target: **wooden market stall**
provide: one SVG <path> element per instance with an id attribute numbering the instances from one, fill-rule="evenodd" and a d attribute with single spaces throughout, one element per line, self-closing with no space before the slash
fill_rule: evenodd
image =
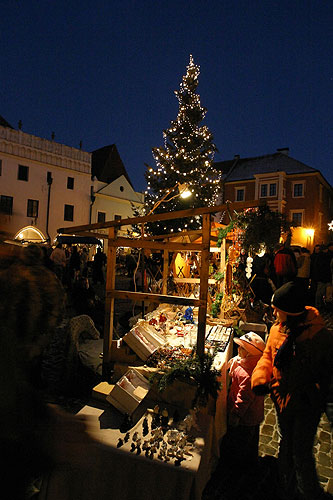
<path id="1" fill-rule="evenodd" d="M 60 234 L 77 234 L 107 239 L 108 243 L 107 256 L 107 272 L 105 302 L 105 317 L 103 359 L 103 376 L 107 381 L 109 373 L 113 333 L 113 326 L 115 299 L 129 299 L 133 301 L 146 301 L 158 304 L 164 303 L 198 307 L 197 354 L 201 357 L 204 353 L 204 349 L 206 326 L 210 244 L 211 236 L 212 214 L 222 213 L 231 208 L 239 210 L 256 206 L 258 202 L 237 202 L 233 204 L 229 202 L 225 204 L 209 207 L 196 208 L 179 211 L 154 214 L 141 217 L 136 217 L 57 229 Z M 166 285 L 161 294 L 119 290 L 115 289 L 116 267 L 116 251 L 118 247 L 127 247 L 131 248 L 163 251 L 163 282 L 166 284 L 169 271 L 169 252 L 182 251 L 195 251 L 201 253 L 201 265 L 199 273 L 200 287 L 200 293 L 199 298 L 195 298 L 171 295 L 166 295 Z M 165 240 L 161 241 L 161 235 L 156 237 L 152 236 L 148 237 L 144 235 L 144 223 L 177 219 L 196 216 L 202 217 L 201 240 L 194 242 L 169 241 L 170 235 L 164 235 Z M 131 225 L 141 225 L 141 238 L 117 237 L 117 229 L 121 226 L 128 226 Z M 96 231 L 108 228 L 108 235 Z"/>
<path id="2" fill-rule="evenodd" d="M 228 341 L 226 348 L 220 355 L 219 379 L 221 384 L 215 403 L 214 411 L 210 411 L 209 404 L 196 413 L 194 426 L 190 406 L 193 399 L 192 386 L 183 381 L 176 387 L 178 399 L 151 399 L 154 403 L 161 401 L 163 406 L 171 412 L 176 408 L 181 417 L 183 426 L 186 421 L 190 427 L 178 433 L 184 439 L 182 449 L 188 445 L 186 434 L 191 428 L 192 435 L 191 453 L 187 456 L 181 455 L 180 463 L 174 454 L 167 460 L 153 452 L 150 456 L 143 447 L 148 434 L 144 430 L 144 422 L 151 429 L 155 408 L 147 403 L 148 409 L 144 415 L 139 414 L 137 419 L 133 418 L 133 425 L 127 433 L 121 428 L 124 421 L 124 412 L 115 403 L 116 398 L 115 389 L 122 390 L 121 379 L 112 388 L 103 402 L 86 405 L 78 414 L 87 420 L 89 435 L 93 440 L 89 453 L 90 463 L 89 474 L 80 466 L 74 468 L 66 467 L 56 470 L 48 477 L 41 495 L 41 500 L 55 500 L 61 496 L 65 500 L 76 498 L 87 500 L 93 496 L 102 500 L 113 497 L 130 500 L 138 496 L 159 499 L 201 500 L 203 490 L 208 481 L 219 453 L 221 440 L 226 431 L 227 362 L 232 353 L 232 342 Z M 227 205 L 220 205 L 126 219 L 60 229 L 63 234 L 77 234 L 103 237 L 108 241 L 107 258 L 106 301 L 104 338 L 103 367 L 104 384 L 108 386 L 112 351 L 113 321 L 115 310 L 115 300 L 119 298 L 148 303 L 193 306 L 198 307 L 198 327 L 196 333 L 196 349 L 199 356 L 204 356 L 209 276 L 209 257 L 212 240 L 212 215 L 224 211 Z M 135 292 L 116 289 L 116 249 L 121 246 L 163 252 L 163 280 L 162 293 Z M 169 272 L 169 252 L 201 252 L 199 278 L 200 293 L 198 298 L 168 295 L 166 283 Z M 117 230 L 118 226 L 143 225 L 147 222 L 181 218 L 191 216 L 202 216 L 202 232 L 184 232 L 187 236 L 192 233 L 194 241 L 189 238 L 185 241 L 174 241 L 174 235 L 146 236 L 135 238 L 118 237 Z M 147 364 L 139 367 L 126 367 L 126 374 L 134 372 L 139 377 L 151 368 Z M 134 450 L 134 435 L 137 444 L 139 438 L 142 448 Z M 108 227 L 108 235 L 95 232 Z M 237 209 L 242 209 L 249 204 L 236 203 Z M 188 405 L 183 404 L 183 395 L 190 401 Z M 135 409 L 140 410 L 140 403 L 136 402 Z M 149 435 L 151 441 L 153 434 L 152 429 Z M 170 435 L 176 429 L 170 428 Z M 144 384 L 139 385 L 139 389 L 144 388 Z M 146 390 L 142 397 L 142 401 L 146 396 Z M 172 444 L 168 442 L 169 452 Z"/>

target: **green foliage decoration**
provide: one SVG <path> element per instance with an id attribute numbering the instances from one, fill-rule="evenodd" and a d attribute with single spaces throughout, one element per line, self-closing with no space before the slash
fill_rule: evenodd
<path id="1" fill-rule="evenodd" d="M 291 224 L 288 222 L 285 215 L 271 210 L 266 204 L 261 206 L 247 209 L 239 213 L 235 212 L 235 217 L 232 221 L 232 228 L 230 223 L 228 227 L 219 231 L 218 242 L 218 246 L 220 246 L 219 242 L 225 237 L 231 229 L 237 228 L 242 230 L 242 247 L 247 251 L 253 253 L 257 253 L 263 244 L 268 249 L 273 249 L 275 245 L 279 242 L 281 232 L 285 232 L 290 231 Z"/>
<path id="2" fill-rule="evenodd" d="M 222 293 L 217 293 L 213 302 L 212 301 L 211 309 L 211 313 L 212 317 L 217 317 L 221 309 L 221 306 L 223 297 L 223 293 L 221 292 Z"/>
<path id="3" fill-rule="evenodd" d="M 206 353 L 201 357 L 193 350 L 189 357 L 172 362 L 162 375 L 158 374 L 153 374 L 149 381 L 153 382 L 157 380 L 157 388 L 162 392 L 176 380 L 191 381 L 196 385 L 196 393 L 191 407 L 200 406 L 206 406 L 210 397 L 216 400 L 218 396 L 218 392 L 221 388 L 221 384 L 218 379 L 221 373 L 214 368 L 213 364 L 216 352 L 210 353 Z"/>
<path id="4" fill-rule="evenodd" d="M 224 277 L 224 273 L 222 272 L 217 272 L 213 275 L 213 279 L 215 279 L 217 281 L 221 281 Z"/>

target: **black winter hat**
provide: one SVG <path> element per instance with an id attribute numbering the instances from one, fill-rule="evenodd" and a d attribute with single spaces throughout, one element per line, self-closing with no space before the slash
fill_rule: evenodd
<path id="1" fill-rule="evenodd" d="M 294 315 L 294 316 L 302 314 L 305 310 L 306 303 L 304 290 L 295 282 L 291 281 L 286 283 L 279 288 L 275 291 L 272 297 L 272 305 L 281 311 L 289 315 Z"/>

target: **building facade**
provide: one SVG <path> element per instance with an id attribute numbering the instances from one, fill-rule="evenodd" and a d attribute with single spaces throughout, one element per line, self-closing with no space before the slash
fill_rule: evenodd
<path id="1" fill-rule="evenodd" d="M 112 220 L 116 218 L 132 217 L 132 203 L 142 205 L 143 195 L 135 192 L 128 178 L 110 164 L 108 168 L 112 175 L 109 183 L 99 179 L 96 175 L 92 175 L 92 153 L 87 152 L 29 134 L 15 129 L 2 119 L 0 123 L 0 237 L 4 239 L 54 243 L 58 228 L 88 224 L 102 220 Z"/>
<path id="2" fill-rule="evenodd" d="M 312 248 L 314 244 L 328 242 L 329 238 L 328 223 L 333 219 L 333 191 L 330 185 L 319 171 L 289 156 L 289 148 L 278 149 L 275 154 L 248 158 L 242 158 L 235 156 L 233 160 L 217 163 L 223 174 L 222 202 L 229 200 L 233 202 L 258 200 L 258 202 L 265 203 L 273 210 L 285 214 L 288 220 L 294 223 L 293 238 L 293 243 Z"/>

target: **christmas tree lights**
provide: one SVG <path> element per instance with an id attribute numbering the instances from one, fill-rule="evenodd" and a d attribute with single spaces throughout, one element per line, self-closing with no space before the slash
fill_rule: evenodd
<path id="1" fill-rule="evenodd" d="M 171 121 L 169 128 L 163 131 L 164 147 L 154 147 L 152 151 L 156 165 L 155 169 L 147 165 L 145 176 L 147 183 L 147 189 L 145 193 L 145 213 L 147 214 L 159 203 L 153 213 L 171 212 L 184 209 L 216 205 L 218 200 L 220 177 L 221 173 L 214 168 L 213 159 L 217 149 L 213 141 L 213 137 L 207 126 L 199 126 L 208 111 L 201 104 L 199 95 L 196 93 L 200 71 L 199 66 L 194 63 L 191 55 L 189 64 L 180 84 L 180 88 L 175 93 L 179 103 L 179 108 L 176 120 Z M 156 223 L 147 224 L 149 232 L 153 234 L 160 234 L 180 231 L 184 229 L 197 229 L 201 227 L 201 219 L 196 217 L 178 220 L 165 221 L 163 225 Z M 167 190 L 171 190 L 179 183 L 186 183 L 193 196 L 186 198 L 177 197 L 158 203 Z"/>

